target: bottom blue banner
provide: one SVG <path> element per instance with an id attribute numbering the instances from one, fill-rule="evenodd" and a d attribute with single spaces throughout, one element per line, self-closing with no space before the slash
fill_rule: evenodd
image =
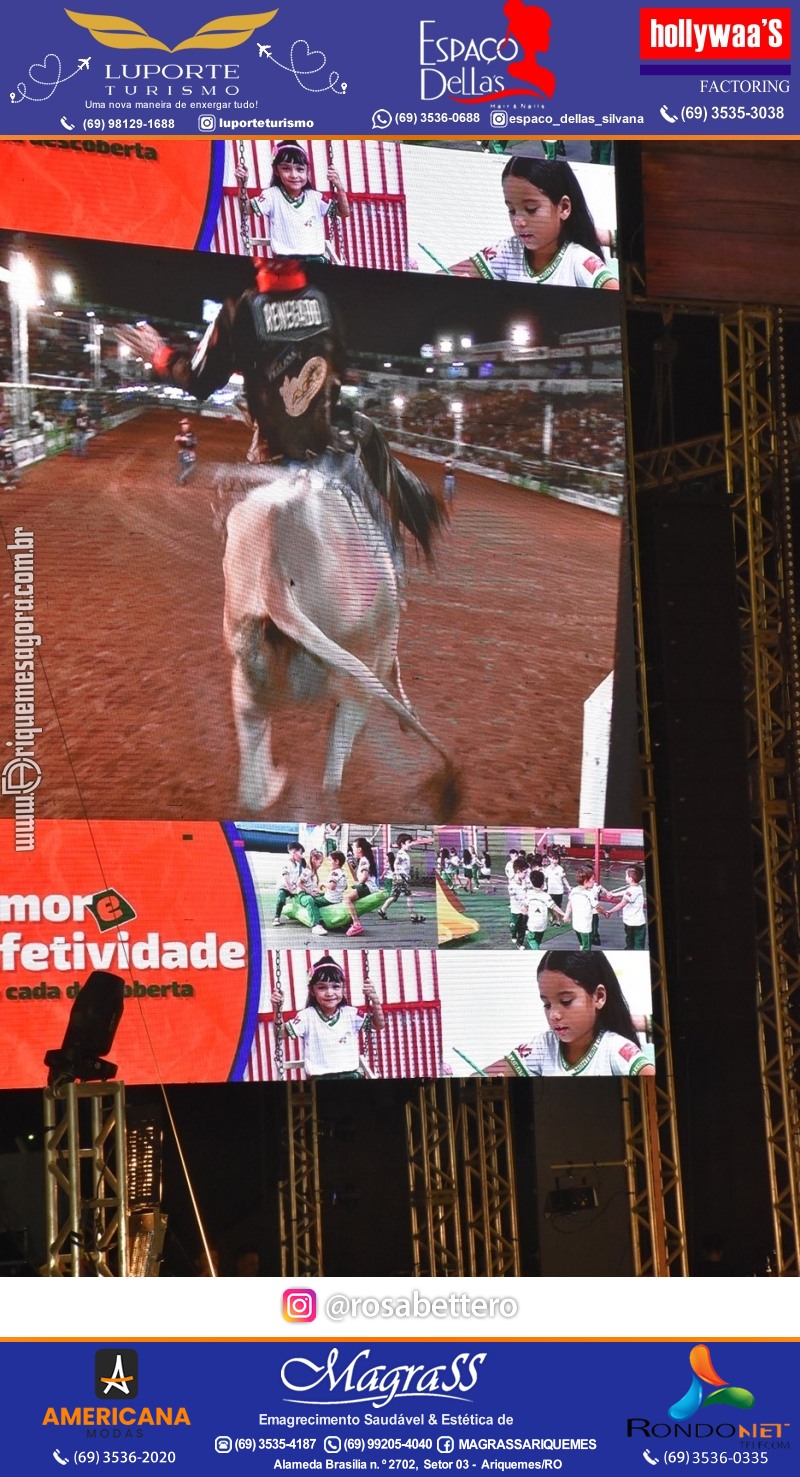
<path id="1" fill-rule="evenodd" d="M 769 1466 L 791 1472 L 798 1360 L 795 1342 L 588 1341 L 584 1342 L 320 1341 L 286 1342 L 7 1342 L 0 1345 L 5 1410 L 4 1471 L 39 1473 L 67 1466 L 170 1466 L 195 1474 L 224 1473 L 256 1460 L 259 1472 L 394 1473 L 641 1472 L 648 1466 Z"/>

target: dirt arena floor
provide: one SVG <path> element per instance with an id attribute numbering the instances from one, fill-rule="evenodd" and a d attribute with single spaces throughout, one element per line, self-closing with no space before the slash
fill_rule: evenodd
<path id="1" fill-rule="evenodd" d="M 27 469 L 17 490 L 0 492 L 3 545 L 21 528 L 34 532 L 36 621 L 44 667 L 36 677 L 37 759 L 44 775 L 37 796 L 37 816 L 167 819 L 237 818 L 237 755 L 222 634 L 222 537 L 214 509 L 219 465 L 243 460 L 250 435 L 240 423 L 195 417 L 201 459 L 187 486 L 176 486 L 173 444 L 179 414 L 156 408 L 92 440 L 86 460 L 65 454 Z M 411 565 L 399 639 L 404 686 L 422 722 L 446 745 L 463 778 L 457 820 L 480 816 L 484 824 L 577 820 L 584 701 L 612 668 L 621 528 L 618 519 L 459 472 L 453 523 L 441 541 L 435 571 Z M 438 766 L 430 748 L 375 705 L 369 727 L 357 743 L 336 808 L 337 816 L 372 813 L 397 823 L 440 821 L 430 785 Z M 321 785 L 326 727 L 318 711 L 300 710 L 277 737 L 277 756 L 294 774 L 271 816 L 314 820 L 333 811 Z M 0 689 L 7 740 L 11 735 L 12 619 L 10 566 L 0 574 Z M 408 461 L 435 486 L 443 475 L 438 463 Z"/>

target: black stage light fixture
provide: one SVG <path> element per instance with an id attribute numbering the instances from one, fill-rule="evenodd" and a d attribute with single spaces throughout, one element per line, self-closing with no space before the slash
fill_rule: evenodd
<path id="1" fill-rule="evenodd" d="M 61 1048 L 47 1052 L 44 1061 L 49 1070 L 48 1087 L 57 1087 L 73 1081 L 108 1080 L 116 1076 L 117 1065 L 104 1059 L 111 1048 L 124 1008 L 124 979 L 114 974 L 98 970 L 91 973 L 75 999 Z"/>

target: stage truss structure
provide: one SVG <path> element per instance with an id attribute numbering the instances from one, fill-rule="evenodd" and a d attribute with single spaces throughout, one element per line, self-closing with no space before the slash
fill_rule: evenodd
<path id="1" fill-rule="evenodd" d="M 406 1131 L 409 1172 L 409 1198 L 414 1276 L 520 1276 L 521 1271 L 513 1133 L 507 1081 L 478 1079 L 457 1084 L 447 1079 L 419 1084 L 416 1098 L 406 1103 Z"/>
<path id="2" fill-rule="evenodd" d="M 287 1081 L 282 1090 L 286 1093 L 285 1142 L 285 1169 L 278 1184 L 281 1275 L 318 1277 L 324 1274 L 320 1168 L 318 1146 L 318 1117 L 315 1082 L 308 1081 Z"/>
<path id="3" fill-rule="evenodd" d="M 124 1083 L 69 1083 L 44 1091 L 47 1255 L 45 1275 L 67 1277 L 125 1277 L 129 1275 L 129 1252 L 125 1110 Z"/>
<path id="4" fill-rule="evenodd" d="M 665 445 L 632 457 L 631 529 L 640 707 L 640 741 L 651 852 L 649 874 L 658 893 L 658 859 L 652 757 L 647 710 L 645 655 L 636 516 L 638 501 L 653 489 L 715 476 L 725 477 L 733 525 L 748 748 L 757 922 L 757 998 L 760 1061 L 775 1243 L 775 1274 L 800 1275 L 800 1087 L 797 1070 L 800 1053 L 800 935 L 798 802 L 800 767 L 800 658 L 797 629 L 797 593 L 791 515 L 791 439 L 786 410 L 785 313 L 779 309 L 696 303 L 681 306 L 642 301 L 646 311 L 713 313 L 719 321 L 724 430 L 694 441 Z M 663 1239 L 645 1193 L 637 1237 L 642 1270 L 648 1265 L 653 1231 L 666 1242 L 668 1262 L 686 1271 L 676 1116 L 671 1094 L 671 1065 L 667 1065 L 666 1092 L 656 1087 L 656 1115 L 629 1127 L 637 1139 L 636 1158 L 644 1173 L 648 1154 L 666 1212 Z M 663 945 L 656 925 L 653 953 L 656 1029 L 663 1033 L 660 1056 L 670 1054 Z"/>

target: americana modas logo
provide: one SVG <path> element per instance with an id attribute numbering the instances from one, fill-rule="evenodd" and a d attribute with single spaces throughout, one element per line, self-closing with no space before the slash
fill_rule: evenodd
<path id="1" fill-rule="evenodd" d="M 98 1399 L 130 1399 L 138 1396 L 138 1354 L 136 1350 L 108 1348 L 97 1351 L 95 1357 L 95 1394 Z"/>
<path id="2" fill-rule="evenodd" d="M 66 15 L 77 25 L 86 29 L 98 44 L 117 49 L 156 49 L 172 53 L 189 49 L 230 49 L 241 45 L 250 39 L 256 30 L 261 28 L 275 17 L 277 10 L 261 13 L 220 17 L 200 26 L 196 33 L 173 46 L 149 35 L 145 28 L 128 18 L 103 14 L 83 13 L 66 10 Z"/>

